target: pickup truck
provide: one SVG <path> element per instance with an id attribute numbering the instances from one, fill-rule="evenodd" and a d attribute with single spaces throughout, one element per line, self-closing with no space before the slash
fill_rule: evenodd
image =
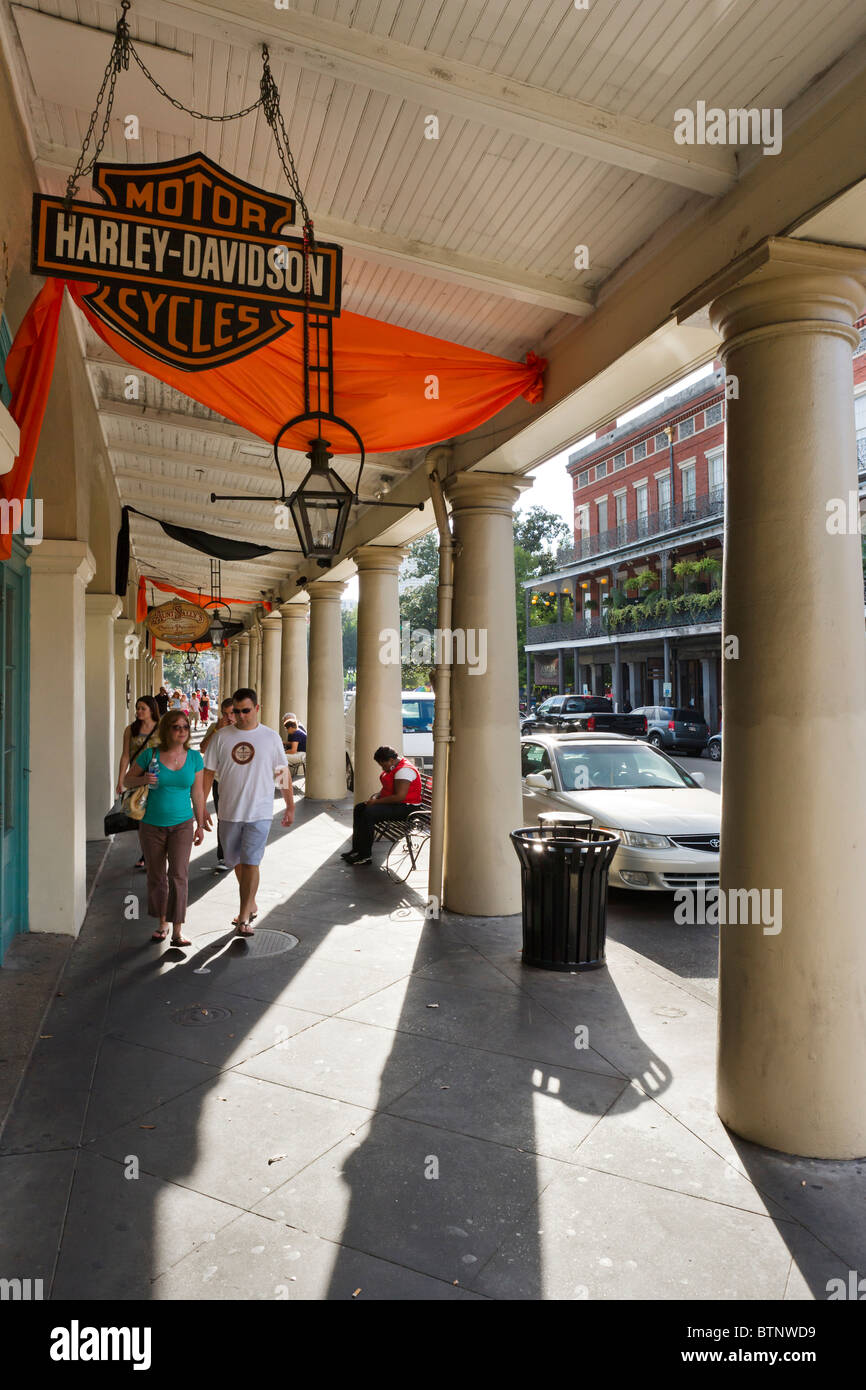
<path id="1" fill-rule="evenodd" d="M 643 714 L 614 714 L 611 700 L 603 697 L 589 696 L 561 695 L 552 697 L 541 704 L 535 715 L 522 720 L 521 734 L 545 731 L 571 731 L 606 732 L 636 737 L 646 736 L 647 722 Z"/>

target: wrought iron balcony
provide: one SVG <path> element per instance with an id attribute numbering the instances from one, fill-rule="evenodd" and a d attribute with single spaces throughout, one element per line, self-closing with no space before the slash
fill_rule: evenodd
<path id="1" fill-rule="evenodd" d="M 724 488 L 717 488 L 706 494 L 647 514 L 595 535 L 583 536 L 576 546 L 562 548 L 557 553 L 557 568 L 621 548 L 626 545 L 700 521 L 722 517 L 724 513 Z"/>
<path id="2" fill-rule="evenodd" d="M 531 626 L 527 629 L 526 646 L 561 642 L 578 642 L 595 638 L 623 638 L 633 634 L 672 628 L 721 624 L 721 605 L 717 604 L 705 611 L 673 613 L 669 615 L 652 614 L 638 618 L 635 622 L 627 618 L 623 624 L 613 629 L 606 617 L 592 622 L 578 621 Z M 628 614 L 628 607 L 616 611 Z"/>

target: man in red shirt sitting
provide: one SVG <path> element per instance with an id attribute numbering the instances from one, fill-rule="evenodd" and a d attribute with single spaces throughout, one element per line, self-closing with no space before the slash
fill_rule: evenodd
<path id="1" fill-rule="evenodd" d="M 404 820 L 422 801 L 422 781 L 418 769 L 390 747 L 382 746 L 374 752 L 374 760 L 383 768 L 380 777 L 381 791 L 364 802 L 359 803 L 354 807 L 352 845 L 351 850 L 341 855 L 347 863 L 354 865 L 370 865 L 373 840 L 373 827 L 378 822 L 388 820 Z"/>

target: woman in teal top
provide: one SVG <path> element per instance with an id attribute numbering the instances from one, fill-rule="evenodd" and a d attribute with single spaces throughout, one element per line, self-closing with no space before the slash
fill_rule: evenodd
<path id="1" fill-rule="evenodd" d="M 203 786 L 203 759 L 199 752 L 190 748 L 190 726 L 188 714 L 180 710 L 169 710 L 159 722 L 157 748 L 144 749 L 134 760 L 124 782 L 127 787 L 148 785 L 149 789 L 144 817 L 138 826 L 147 871 L 148 913 L 160 921 L 151 938 L 163 942 L 172 929 L 171 944 L 177 946 L 190 945 L 183 932 L 188 899 L 188 868 L 192 845 L 202 843 L 205 830 L 211 830 L 211 821 L 207 814 Z"/>

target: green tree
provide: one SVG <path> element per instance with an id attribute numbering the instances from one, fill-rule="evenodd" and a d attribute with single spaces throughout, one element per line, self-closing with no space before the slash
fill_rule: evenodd
<path id="1" fill-rule="evenodd" d="M 572 541 L 572 533 L 567 523 L 558 515 L 536 504 L 514 519 L 514 542 L 536 561 L 535 575 L 549 573 L 556 569 L 556 550 Z"/>
<path id="2" fill-rule="evenodd" d="M 347 685 L 355 685 L 354 677 L 357 670 L 357 603 L 343 605 L 342 610 L 342 648 L 344 676 Z"/>
<path id="3" fill-rule="evenodd" d="M 401 573 L 399 602 L 401 630 L 408 624 L 410 636 L 414 633 L 425 632 L 430 634 L 431 642 L 437 626 L 439 558 L 438 532 L 434 531 L 412 543 Z M 402 664 L 403 689 L 411 689 L 426 682 L 429 675 L 429 666 L 417 664 L 408 653 Z"/>

